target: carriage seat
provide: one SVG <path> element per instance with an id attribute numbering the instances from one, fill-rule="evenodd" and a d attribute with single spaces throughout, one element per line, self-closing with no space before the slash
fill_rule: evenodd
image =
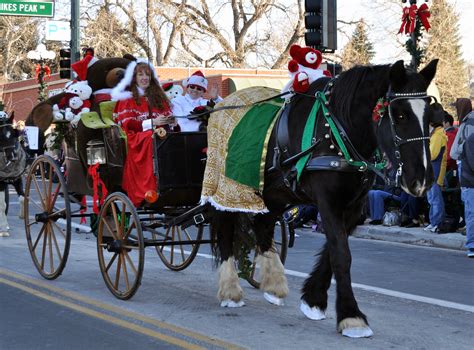
<path id="1" fill-rule="evenodd" d="M 81 120 L 86 127 L 93 129 L 98 129 L 109 128 L 112 126 L 118 125 L 113 121 L 113 112 L 115 107 L 116 101 L 106 101 L 99 104 L 99 108 L 100 114 L 94 111 L 82 114 L 81 116 Z"/>

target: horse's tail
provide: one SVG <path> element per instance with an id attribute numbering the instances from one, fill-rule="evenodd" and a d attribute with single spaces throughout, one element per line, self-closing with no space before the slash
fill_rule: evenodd
<path id="1" fill-rule="evenodd" d="M 210 230 L 212 244 L 211 246 L 216 265 L 226 260 L 231 256 L 233 256 L 238 260 L 242 255 L 247 254 L 255 245 L 255 240 L 251 234 L 253 232 L 251 219 L 248 214 L 216 210 L 211 219 Z"/>

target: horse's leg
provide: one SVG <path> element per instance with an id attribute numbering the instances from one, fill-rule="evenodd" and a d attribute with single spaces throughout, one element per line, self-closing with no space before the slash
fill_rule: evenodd
<path id="1" fill-rule="evenodd" d="M 257 215 L 254 222 L 254 229 L 256 234 L 257 248 L 260 254 L 257 257 L 257 263 L 260 267 L 261 277 L 260 289 L 264 291 L 264 298 L 269 302 L 276 305 L 283 305 L 283 300 L 289 293 L 287 281 L 284 271 L 284 267 L 276 250 L 273 244 L 274 231 L 276 218 L 272 213 Z"/>
<path id="2" fill-rule="evenodd" d="M 368 325 L 366 316 L 360 310 L 354 296 L 351 284 L 350 268 L 351 266 L 351 254 L 348 240 L 348 236 L 353 227 L 355 227 L 360 210 L 360 202 L 341 210 L 324 201 L 320 201 L 320 210 L 326 234 L 330 262 L 336 281 L 336 309 L 338 326 L 337 330 L 344 335 L 350 337 L 369 337 L 374 334 Z"/>
<path id="3" fill-rule="evenodd" d="M 8 225 L 6 213 L 5 214 L 6 210 L 5 191 L 9 190 L 8 189 L 8 187 L 5 183 L 0 183 L 0 237 L 7 237 L 9 236 L 8 229 Z"/>
<path id="4" fill-rule="evenodd" d="M 24 199 L 25 193 L 24 193 L 22 177 L 20 177 L 12 183 L 18 196 L 19 204 L 19 213 L 18 217 L 21 219 L 25 218 L 24 217 Z"/>
<path id="5" fill-rule="evenodd" d="M 217 250 L 215 254 L 220 256 L 220 261 L 221 265 L 218 274 L 218 292 L 217 296 L 222 307 L 240 307 L 246 305 L 242 300 L 243 294 L 235 264 L 235 260 L 233 254 L 233 235 L 236 228 L 237 214 L 233 213 L 216 211 L 213 218 L 211 226 L 211 236 L 217 240 Z"/>
<path id="6" fill-rule="evenodd" d="M 313 320 L 321 320 L 326 318 L 325 311 L 327 307 L 327 301 L 328 297 L 327 290 L 329 289 L 331 282 L 332 272 L 329 251 L 327 243 L 326 243 L 320 253 L 319 259 L 310 275 L 303 284 L 300 309 L 307 317 Z"/>

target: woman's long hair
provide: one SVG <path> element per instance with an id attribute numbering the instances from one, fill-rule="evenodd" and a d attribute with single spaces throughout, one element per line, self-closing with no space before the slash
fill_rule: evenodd
<path id="1" fill-rule="evenodd" d="M 148 87 L 145 91 L 145 96 L 147 96 L 150 108 L 169 109 L 170 105 L 170 101 L 157 80 L 156 79 L 149 65 L 145 63 L 138 63 L 134 70 L 133 77 L 131 83 L 131 89 L 132 95 L 135 100 L 137 104 L 140 104 L 140 96 L 138 91 L 138 87 L 136 79 L 137 73 L 141 71 L 145 72 L 150 78 L 150 83 Z"/>

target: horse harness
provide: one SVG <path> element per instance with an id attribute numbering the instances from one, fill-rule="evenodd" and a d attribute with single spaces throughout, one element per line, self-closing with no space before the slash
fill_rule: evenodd
<path id="1" fill-rule="evenodd" d="M 276 122 L 275 135 L 275 145 L 272 165 L 268 171 L 282 174 L 284 184 L 290 189 L 293 194 L 299 197 L 297 189 L 299 174 L 296 167 L 300 163 L 300 171 L 315 171 L 360 172 L 365 173 L 369 170 L 382 177 L 387 184 L 399 186 L 402 173 L 403 163 L 401 159 L 400 146 L 406 143 L 429 140 L 429 136 L 424 136 L 406 139 L 401 138 L 396 132 L 395 123 L 392 111 L 392 102 L 400 100 L 432 98 L 424 92 L 404 93 L 393 93 L 390 86 L 383 100 L 388 102 L 387 111 L 379 119 L 377 127 L 379 127 L 384 117 L 388 116 L 390 123 L 390 128 L 395 149 L 395 157 L 398 163 L 395 181 L 391 181 L 382 171 L 387 163 L 382 158 L 378 148 L 370 162 L 358 152 L 341 123 L 328 109 L 329 103 L 326 96 L 330 97 L 332 89 L 337 77 L 328 81 L 324 89 L 312 95 L 301 94 L 315 99 L 315 105 L 320 104 L 316 108 L 312 130 L 311 144 L 297 154 L 291 155 L 289 151 L 290 140 L 288 124 L 291 102 L 285 104 Z M 332 141 L 329 147 L 332 151 L 338 146 L 338 155 L 313 155 L 313 152 L 324 140 Z M 321 110 L 325 121 L 324 127 L 329 129 L 322 138 L 317 138 L 316 116 Z M 335 140 L 336 146 L 332 140 L 331 133 Z"/>

